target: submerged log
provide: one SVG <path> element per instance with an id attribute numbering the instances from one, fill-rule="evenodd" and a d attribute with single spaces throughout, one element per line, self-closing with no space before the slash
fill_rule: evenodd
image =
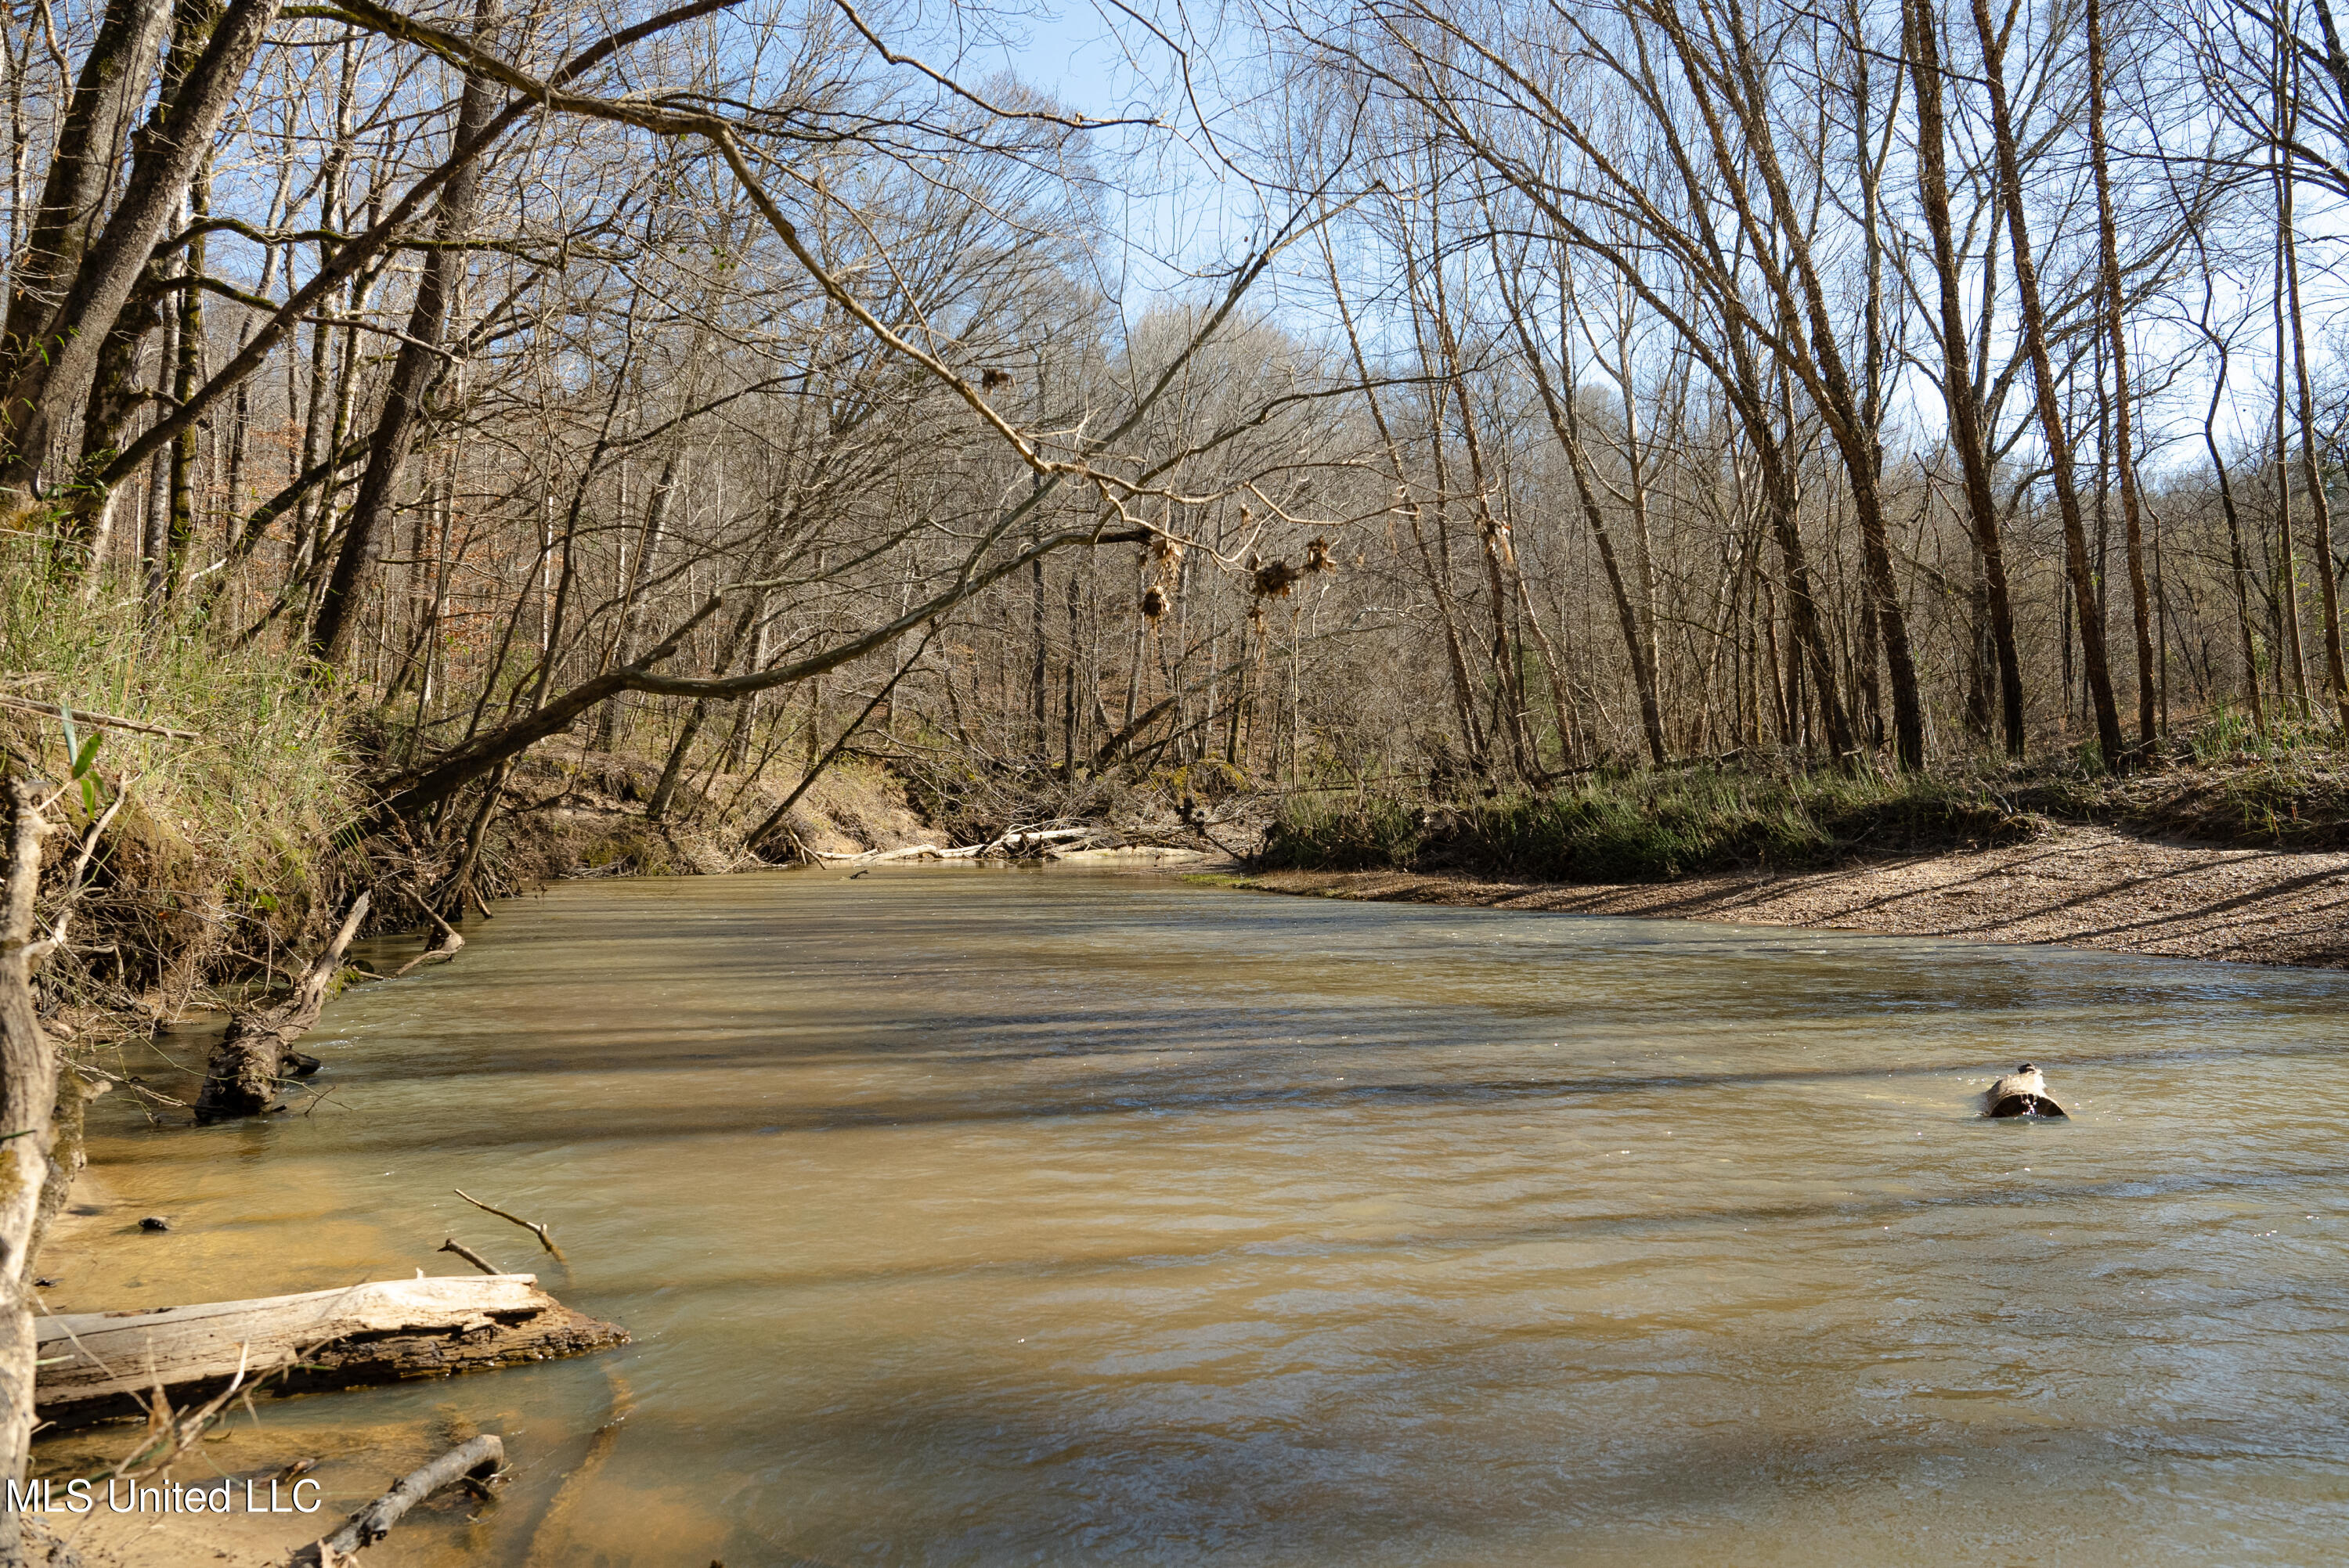
<path id="1" fill-rule="evenodd" d="M 502 1439 L 483 1433 L 406 1476 L 388 1491 L 355 1515 L 338 1531 L 295 1552 L 288 1568 L 337 1568 L 355 1560 L 357 1553 L 381 1541 L 413 1507 L 441 1488 L 466 1478 L 485 1483 L 505 1462 Z"/>
<path id="2" fill-rule="evenodd" d="M 239 1012 L 212 1052 L 195 1109 L 200 1121 L 261 1114 L 272 1107 L 289 1076 L 305 1076 L 316 1070 L 318 1062 L 294 1051 L 293 1044 L 316 1022 L 346 952 L 369 906 L 369 894 L 360 893 L 327 948 L 297 982 L 291 996 L 275 1006 L 254 1013 Z"/>
<path id="3" fill-rule="evenodd" d="M 37 1412 L 63 1428 L 145 1412 L 141 1402 L 160 1383 L 175 1406 L 211 1398 L 240 1377 L 248 1386 L 266 1377 L 273 1390 L 291 1393 L 452 1375 L 573 1355 L 628 1342 L 626 1330 L 567 1308 L 536 1287 L 533 1274 L 503 1274 L 387 1281 L 285 1296 L 137 1311 L 51 1316 L 38 1321 Z"/>
<path id="4" fill-rule="evenodd" d="M 1984 1116 L 1994 1119 L 2033 1117 L 2068 1119 L 2065 1110 L 2047 1094 L 2044 1073 L 2033 1063 L 2022 1063 L 2013 1074 L 2002 1076 L 1983 1096 Z"/>

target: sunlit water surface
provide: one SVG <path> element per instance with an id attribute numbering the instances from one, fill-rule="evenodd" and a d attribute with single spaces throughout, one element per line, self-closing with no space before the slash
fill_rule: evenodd
<path id="1" fill-rule="evenodd" d="M 402 1388 L 274 1401 L 191 1474 L 316 1452 L 345 1507 L 469 1422 L 506 1434 L 518 1481 L 486 1511 L 447 1504 L 381 1548 L 388 1563 L 2329 1563 L 2349 1550 L 2346 976 L 2028 948 L 1273 898 L 1135 874 L 904 870 L 565 885 L 476 928 L 460 962 L 346 995 L 313 1038 L 333 1092 L 306 1114 L 213 1129 L 148 1128 L 123 1095 L 105 1101 L 93 1171 L 111 1204 L 49 1295 L 64 1310 L 299 1290 L 462 1266 L 432 1250 L 452 1234 L 636 1334 L 619 1353 Z M 1971 1100 L 1991 1072 L 2028 1057 L 2045 1066 L 2070 1124 L 1984 1123 Z M 553 1225 L 571 1265 L 450 1196 L 456 1186 Z"/>

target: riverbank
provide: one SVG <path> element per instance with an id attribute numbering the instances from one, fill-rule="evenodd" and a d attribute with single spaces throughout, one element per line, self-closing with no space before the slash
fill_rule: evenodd
<path id="1" fill-rule="evenodd" d="M 1272 871 L 1237 879 L 1237 885 L 1269 892 L 1362 900 L 1841 930 L 1992 943 L 2053 943 L 2151 955 L 2326 968 L 2349 968 L 2349 854 L 2196 846 L 2145 840 L 2103 827 L 2064 824 L 2021 844 L 1861 861 L 1809 872 L 1713 872 L 1664 882 L 1542 882 L 1398 871 Z"/>

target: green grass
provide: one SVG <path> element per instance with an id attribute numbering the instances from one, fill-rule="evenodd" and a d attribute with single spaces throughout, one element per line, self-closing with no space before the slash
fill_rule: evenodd
<path id="1" fill-rule="evenodd" d="M 121 583 L 84 604 L 75 581 L 50 577 L 32 540 L 0 538 L 0 693 L 193 731 L 200 738 L 183 741 L 107 728 L 96 758 L 101 812 L 118 790 L 126 797 L 97 861 L 97 882 L 83 926 L 91 945 L 124 942 L 125 978 L 136 986 L 169 977 L 185 985 L 206 977 L 212 960 L 238 948 L 253 953 L 301 937 L 336 897 L 330 841 L 357 813 L 354 769 L 337 746 L 346 713 L 341 698 L 306 665 L 263 649 L 222 650 L 200 627 L 171 614 L 150 618 Z M 62 781 L 68 771 L 63 729 L 57 718 L 0 709 L 0 734 L 12 769 Z M 57 806 L 77 830 L 87 826 L 88 810 L 71 792 Z"/>
<path id="2" fill-rule="evenodd" d="M 1534 880 L 1569 882 L 1653 882 L 1704 872 L 1820 866 L 1851 854 L 2021 841 L 2037 831 L 2034 822 L 1980 787 L 1924 778 L 1893 779 L 1834 776 L 1791 779 L 1712 769 L 1682 769 L 1587 779 L 1547 797 L 1516 796 L 1454 803 L 1427 803 L 1391 795 L 1292 798 L 1268 834 L 1261 862 L 1268 869 L 1463 871 Z"/>

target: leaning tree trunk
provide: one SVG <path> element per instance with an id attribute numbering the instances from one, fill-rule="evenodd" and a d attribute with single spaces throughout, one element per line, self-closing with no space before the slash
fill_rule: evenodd
<path id="1" fill-rule="evenodd" d="M 1570 362 L 1564 366 L 1563 386 L 1554 385 L 1530 330 L 1520 301 L 1511 301 L 1508 312 L 1555 438 L 1567 458 L 1578 502 L 1599 553 L 1632 676 L 1640 711 L 1642 733 L 1654 765 L 1661 769 L 1669 760 L 1653 665 L 1591 478 L 1592 466 L 1582 440 L 1575 400 L 1578 394 Z M 1564 320 L 1560 320 L 1561 344 L 1565 343 Z"/>
<path id="2" fill-rule="evenodd" d="M 119 199 L 95 240 L 67 263 L 60 255 L 26 259 L 52 270 L 63 297 L 34 331 L 10 334 L 0 366 L 0 518 L 30 510 L 32 480 L 67 418 L 84 406 L 97 369 L 98 351 L 128 298 L 198 164 L 212 150 L 214 132 L 243 82 L 249 65 L 276 21 L 280 0 L 231 0 L 198 63 L 173 91 L 170 119 L 135 138 Z"/>
<path id="3" fill-rule="evenodd" d="M 31 977 L 39 945 L 36 940 L 35 908 L 46 831 L 36 785 L 21 778 L 6 780 L 7 865 L 0 887 L 0 1121 L 5 1124 L 0 1141 L 0 1481 L 22 1480 L 34 1420 L 36 1348 L 26 1264 L 36 1244 L 43 1189 L 47 1179 L 57 1060 L 36 1016 Z M 19 1561 L 19 1521 L 13 1510 L 0 1510 L 0 1563 Z"/>
<path id="4" fill-rule="evenodd" d="M 693 747 L 708 719 L 711 704 L 709 698 L 697 698 L 669 752 L 645 813 L 648 821 L 660 822 L 669 812 Z M 756 624 L 764 619 L 767 599 L 763 592 L 746 600 L 722 645 L 717 665 L 721 673 L 731 673 Z M 606 704 L 606 713 L 616 705 Z"/>

